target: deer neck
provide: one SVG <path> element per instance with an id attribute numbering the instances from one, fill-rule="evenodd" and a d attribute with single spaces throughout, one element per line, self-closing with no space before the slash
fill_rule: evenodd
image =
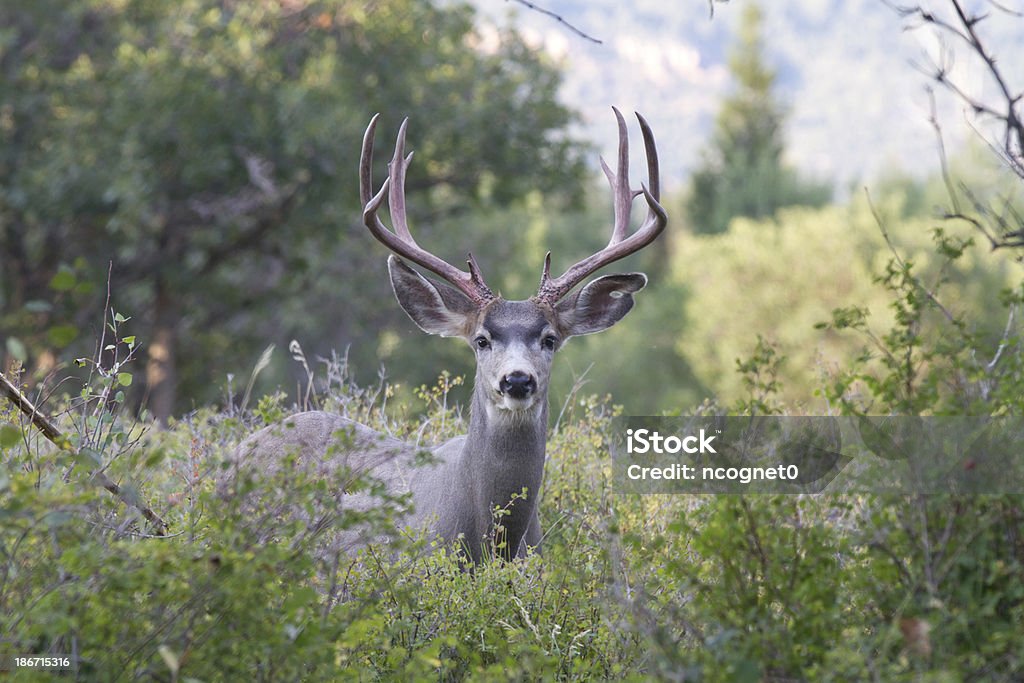
<path id="1" fill-rule="evenodd" d="M 536 511 L 545 458 L 548 411 L 546 396 L 538 396 L 533 408 L 526 411 L 508 411 L 493 407 L 478 389 L 473 396 L 469 429 L 462 454 L 464 486 L 471 494 L 476 538 L 492 537 L 495 521 L 504 528 L 505 555 L 514 556 Z M 505 509 L 508 513 L 495 518 L 494 507 Z M 514 495 L 518 496 L 526 488 L 526 497 L 512 501 Z"/>

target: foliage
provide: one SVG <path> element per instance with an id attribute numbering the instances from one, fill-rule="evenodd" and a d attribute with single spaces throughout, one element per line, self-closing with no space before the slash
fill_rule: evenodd
<path id="1" fill-rule="evenodd" d="M 773 496 L 663 497 L 614 495 L 606 460 L 609 419 L 619 412 L 598 399 L 576 398 L 552 435 L 541 511 L 546 554 L 515 562 L 494 561 L 467 572 L 462 558 L 447 551 L 426 555 L 417 542 L 384 551 L 381 547 L 332 567 L 316 566 L 309 551 L 316 539 L 300 522 L 267 543 L 253 543 L 251 512 L 215 488 L 220 459 L 247 429 L 238 418 L 207 411 L 164 432 L 151 433 L 128 454 L 101 448 L 104 465 L 162 509 L 173 533 L 166 537 L 147 536 L 141 519 L 103 491 L 88 487 L 81 466 L 65 481 L 59 454 L 35 444 L 4 442 L 0 536 L 3 552 L 0 613 L 8 646 L 22 653 L 77 653 L 77 676 L 86 679 L 234 680 L 410 678 L 648 679 L 761 680 L 765 678 L 859 680 L 876 673 L 887 680 L 912 680 L 919 676 L 1008 680 L 1020 673 L 1019 631 L 1024 614 L 1019 506 L 1006 498 L 968 501 L 971 517 L 957 507 L 929 505 L 921 521 L 941 542 L 924 554 L 914 524 L 901 523 L 902 507 L 857 498 Z M 347 382 L 317 387 L 320 401 L 374 426 L 435 441 L 464 426 L 446 408 L 450 376 L 422 393 L 435 408 L 423 421 L 383 422 L 380 393 L 355 391 Z M 306 505 L 322 497 L 322 485 L 285 474 L 288 499 Z M 390 513 L 372 523 L 390 524 Z M 18 423 L 8 411 L 0 419 Z"/>
<path id="2" fill-rule="evenodd" d="M 737 359 L 750 357 L 759 334 L 787 358 L 778 370 L 778 396 L 792 409 L 816 413 L 834 405 L 835 397 L 822 389 L 831 377 L 863 358 L 869 368 L 880 362 L 878 349 L 865 347 L 865 338 L 840 333 L 838 322 L 817 336 L 812 329 L 839 308 L 876 329 L 887 329 L 900 313 L 891 306 L 891 294 L 873 281 L 876 273 L 887 273 L 892 255 L 867 199 L 859 196 L 846 207 L 783 210 L 774 220 L 758 222 L 739 220 L 728 233 L 716 236 L 694 236 L 680 242 L 676 270 L 691 285 L 683 310 L 688 323 L 676 346 L 702 383 L 727 403 L 748 395 L 741 376 L 735 372 Z M 984 249 L 967 245 L 953 268 L 947 256 L 935 247 L 934 238 L 951 248 L 972 235 L 966 227 L 953 225 L 935 234 L 935 220 L 920 216 L 905 216 L 901 195 L 895 194 L 879 199 L 877 210 L 887 227 L 894 246 L 931 290 L 941 281 L 946 309 L 965 320 L 971 333 L 990 340 L 998 339 L 1006 327 L 1006 313 L 991 305 L 993 294 L 1014 287 L 1022 272 L 1011 260 L 992 260 Z M 922 312 L 922 335 L 945 336 L 945 315 L 934 309 Z M 701 264 L 700 277 L 695 279 L 689 264 Z M 816 393 L 826 400 L 825 405 L 813 401 Z"/>
<path id="3" fill-rule="evenodd" d="M 784 164 L 784 134 L 785 112 L 773 92 L 776 74 L 765 62 L 762 31 L 762 12 L 757 4 L 747 4 L 743 10 L 738 41 L 729 58 L 729 66 L 737 89 L 722 102 L 710 148 L 706 150 L 702 164 L 694 173 L 686 209 L 690 224 L 695 232 L 715 234 L 724 232 L 736 216 L 757 219 L 770 218 L 779 208 L 796 205 L 821 206 L 829 200 L 832 190 L 826 185 L 801 180 L 793 169 Z"/>

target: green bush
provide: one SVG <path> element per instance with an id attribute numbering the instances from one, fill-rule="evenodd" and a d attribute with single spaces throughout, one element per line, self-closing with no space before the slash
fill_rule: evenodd
<path id="1" fill-rule="evenodd" d="M 214 486 L 222 458 L 254 424 L 210 410 L 141 438 L 133 452 L 107 464 L 112 475 L 163 514 L 171 533 L 158 538 L 140 516 L 106 491 L 90 485 L 82 464 L 64 476 L 71 462 L 53 449 L 5 441 L 0 532 L 3 554 L 0 612 L 8 652 L 78 654 L 77 673 L 81 680 L 172 680 L 557 679 L 842 680 L 935 678 L 1009 680 L 1021 672 L 1022 584 L 1021 501 L 1007 498 L 882 500 L 849 496 L 621 496 L 612 492 L 606 442 L 614 407 L 593 398 L 575 398 L 552 434 L 542 508 L 545 554 L 514 562 L 490 562 L 469 571 L 458 553 L 426 553 L 421 541 L 367 550 L 358 558 L 341 557 L 335 566 L 317 566 L 311 551 L 317 536 L 298 522 L 264 543 L 254 543 L 253 519 L 237 497 L 218 495 Z M 436 405 L 423 420 L 400 425 L 438 438 L 461 427 L 459 418 L 445 409 L 441 389 L 422 394 Z M 356 398 L 336 393 L 322 398 L 381 428 L 383 417 L 369 394 Z M 289 500 L 311 503 L 324 493 L 321 481 L 287 480 Z"/>

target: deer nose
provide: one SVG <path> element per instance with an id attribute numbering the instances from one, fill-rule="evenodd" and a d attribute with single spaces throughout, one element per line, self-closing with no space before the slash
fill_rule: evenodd
<path id="1" fill-rule="evenodd" d="M 499 383 L 499 388 L 501 392 L 508 395 L 514 399 L 524 399 L 531 395 L 536 389 L 536 382 L 533 377 L 524 372 L 519 371 L 515 371 L 503 377 Z"/>

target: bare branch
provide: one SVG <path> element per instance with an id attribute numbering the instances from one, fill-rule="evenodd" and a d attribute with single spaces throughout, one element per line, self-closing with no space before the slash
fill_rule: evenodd
<path id="1" fill-rule="evenodd" d="M 0 392 L 13 403 L 26 415 L 37 429 L 49 440 L 62 449 L 69 447 L 69 443 L 56 426 L 44 415 L 39 412 L 29 398 L 25 395 L 0 372 Z"/>
<path id="2" fill-rule="evenodd" d="M 955 212 L 960 212 L 959 203 L 953 185 L 949 170 L 948 159 L 946 152 L 942 130 L 937 116 L 935 99 L 933 90 L 929 87 L 927 91 L 929 97 L 930 107 L 930 114 L 929 121 L 935 132 L 939 154 L 941 175 L 951 201 Z"/>
<path id="3" fill-rule="evenodd" d="M 930 26 L 934 28 L 940 41 L 947 35 L 964 44 L 985 69 L 989 82 L 995 86 L 996 94 L 983 100 L 951 78 L 952 56 L 944 50 L 931 66 L 920 70 L 956 97 L 976 116 L 996 122 L 1001 130 L 997 137 L 984 134 L 968 120 L 968 124 L 1020 181 L 1024 181 L 1024 114 L 1020 108 L 1024 93 L 1016 93 L 977 28 L 990 15 L 984 12 L 968 12 L 962 0 L 947 0 L 953 16 L 944 18 L 921 5 L 898 6 L 887 2 L 902 18 L 915 22 L 908 29 Z M 943 180 L 952 206 L 944 218 L 964 221 L 983 234 L 993 250 L 1024 247 L 1024 223 L 1014 205 L 1004 197 L 1001 209 L 980 198 L 963 184 L 955 185 L 950 173 L 941 128 L 937 119 L 934 92 L 929 88 L 930 122 L 936 132 Z M 993 0 L 987 2 L 996 12 L 1018 19 L 1024 15 Z M 962 201 L 965 197 L 973 206 L 965 206 Z"/>
<path id="4" fill-rule="evenodd" d="M 994 0 L 988 0 L 988 3 L 998 10 L 1006 14 L 1019 18 L 1024 17 L 1024 13 L 1014 10 L 1003 5 L 999 3 Z"/>
<path id="5" fill-rule="evenodd" d="M 567 21 L 561 16 L 549 10 L 539 6 L 534 3 L 527 0 L 510 0 L 526 7 L 531 10 L 535 11 L 550 17 L 567 28 L 567 29 L 586 40 L 601 45 L 603 41 L 587 34 Z"/>
<path id="6" fill-rule="evenodd" d="M 982 60 L 990 77 L 999 89 L 1005 112 L 970 96 L 957 84 L 948 78 L 948 68 L 938 64 L 931 76 L 938 82 L 953 92 L 977 113 L 990 116 L 1000 121 L 1004 127 L 1004 153 L 1018 175 L 1024 177 L 1021 154 L 1024 149 L 1024 127 L 1019 110 L 1022 94 L 1014 94 L 1005 75 L 999 67 L 996 58 L 990 52 L 975 27 L 989 15 L 983 14 L 968 14 L 959 0 L 949 0 L 960 25 L 942 19 L 921 6 L 892 6 L 903 18 L 919 18 L 922 24 L 934 26 L 942 33 L 953 35 L 968 46 L 971 51 Z M 1000 5 L 992 3 L 995 8 L 1014 16 L 1022 16 Z"/>
<path id="7" fill-rule="evenodd" d="M 715 3 L 726 3 L 730 0 L 708 0 L 709 12 L 709 19 L 714 19 L 714 13 L 715 9 L 714 7 Z"/>

